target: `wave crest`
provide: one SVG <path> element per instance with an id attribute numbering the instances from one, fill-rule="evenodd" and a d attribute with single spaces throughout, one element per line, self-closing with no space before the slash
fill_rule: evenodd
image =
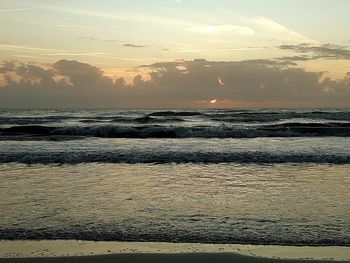
<path id="1" fill-rule="evenodd" d="M 114 138 L 244 138 L 267 137 L 306 137 L 329 136 L 342 136 L 346 137 L 350 136 L 350 123 L 283 123 L 285 124 L 264 125 L 248 127 L 240 127 L 223 125 L 215 126 L 191 126 L 193 127 L 179 126 L 145 125 L 137 126 L 115 125 L 79 126 L 74 126 L 60 127 L 33 125 L 21 126 L 15 126 L 7 128 L 0 128 L 0 135 L 13 136 L 23 135 L 32 136 L 80 136 L 91 137 Z M 150 119 L 142 120 L 148 122 Z"/>

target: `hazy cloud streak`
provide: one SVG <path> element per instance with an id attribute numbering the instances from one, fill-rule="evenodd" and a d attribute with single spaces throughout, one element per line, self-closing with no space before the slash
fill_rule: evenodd
<path id="1" fill-rule="evenodd" d="M 199 25 L 201 26 L 190 27 L 186 29 L 188 30 L 197 33 L 215 33 L 230 32 L 241 35 L 254 35 L 255 31 L 252 29 L 248 27 L 235 25 Z"/>

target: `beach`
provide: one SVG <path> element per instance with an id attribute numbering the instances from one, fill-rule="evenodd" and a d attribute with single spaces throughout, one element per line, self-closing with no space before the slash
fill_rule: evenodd
<path id="1" fill-rule="evenodd" d="M 113 1 L 101 0 L 24 1 L 0 0 L 1 39 L 0 44 L 0 263 L 226 263 L 323 263 L 350 262 L 350 54 L 349 20 L 350 0 L 284 0 L 208 1 L 186 0 Z"/>
<path id="2" fill-rule="evenodd" d="M 209 253 L 191 253 L 189 254 L 119 254 L 111 255 L 91 256 L 69 257 L 36 258 L 0 259 L 0 262 L 5 263 L 47 263 L 81 263 L 85 262 L 87 263 L 104 262 L 108 263 L 117 262 L 134 263 L 141 262 L 145 263 L 154 262 L 154 263 L 161 262 L 177 263 L 178 262 L 206 263 L 213 262 L 225 262 L 258 263 L 267 263 L 288 262 L 302 263 L 306 262 L 321 263 L 335 262 L 330 260 L 318 261 L 320 260 L 297 260 L 273 259 L 253 257 L 230 253 L 213 254 Z M 346 263 L 350 261 L 342 261 Z"/>
<path id="3" fill-rule="evenodd" d="M 324 262 L 350 262 L 350 248 L 346 247 L 306 247 L 284 246 L 264 246 L 223 244 L 173 243 L 151 242 L 101 242 L 68 240 L 34 241 L 3 241 L 0 241 L 0 262 L 4 263 L 11 262 L 25 262 L 29 263 L 44 262 L 70 262 L 74 263 L 87 262 L 202 262 L 240 262 L 244 263 L 257 262 Z"/>

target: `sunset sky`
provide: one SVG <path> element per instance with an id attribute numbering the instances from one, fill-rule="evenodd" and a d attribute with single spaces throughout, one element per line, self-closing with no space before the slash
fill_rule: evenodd
<path id="1" fill-rule="evenodd" d="M 248 0 L 244 1 L 222 0 L 212 1 L 184 0 L 110 1 L 82 1 L 0 0 L 0 22 L 1 26 L 0 47 L 0 106 L 7 107 L 345 107 L 350 106 L 350 23 L 349 16 L 350 0 Z"/>

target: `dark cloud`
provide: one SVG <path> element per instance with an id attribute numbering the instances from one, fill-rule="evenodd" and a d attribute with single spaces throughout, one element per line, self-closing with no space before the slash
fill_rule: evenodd
<path id="1" fill-rule="evenodd" d="M 144 48 L 147 46 L 143 45 L 139 45 L 128 43 L 121 45 L 125 47 L 140 48 Z"/>
<path id="2" fill-rule="evenodd" d="M 324 73 L 316 72 L 308 72 L 301 68 L 289 67 L 290 63 L 272 60 L 252 60 L 236 62 L 220 62 L 199 59 L 191 61 L 182 60 L 171 62 L 162 62 L 141 66 L 143 70 L 149 69 L 150 75 L 147 79 L 137 74 L 131 83 L 127 84 L 123 78 L 113 79 L 104 75 L 102 70 L 89 64 L 76 61 L 61 60 L 46 68 L 35 65 L 9 62 L 3 64 L 0 70 L 3 77 L 0 83 L 0 105 L 7 107 L 149 107 L 194 107 L 199 106 L 198 102 L 211 100 L 244 102 L 267 107 L 272 104 L 282 106 L 347 106 L 350 99 L 350 72 L 346 74 L 344 78 L 336 81 L 329 78 Z M 205 106 L 209 104 L 200 104 Z"/>
<path id="3" fill-rule="evenodd" d="M 280 49 L 294 51 L 298 53 L 311 54 L 307 57 L 310 59 L 326 58 L 333 59 L 350 59 L 350 51 L 348 47 L 332 44 L 327 44 L 316 46 L 317 45 L 304 44 L 300 44 L 298 45 L 283 45 L 279 46 Z"/>
<path id="4" fill-rule="evenodd" d="M 306 61 L 315 59 L 315 57 L 312 57 L 303 55 L 301 56 L 291 56 L 281 57 L 277 59 L 283 61 L 297 62 L 302 61 Z"/>
<path id="5" fill-rule="evenodd" d="M 160 69 L 171 69 L 169 68 L 175 69 L 180 66 L 184 64 L 185 61 L 183 60 L 177 60 L 179 61 L 167 62 L 157 62 L 153 64 L 149 65 L 140 65 L 139 68 L 143 68 Z"/>
<path id="6" fill-rule="evenodd" d="M 159 68 L 151 74 L 151 81 L 154 86 L 161 87 L 166 90 L 170 97 L 182 100 L 204 100 L 210 98 L 240 100 L 244 101 L 259 102 L 275 100 L 304 100 L 313 99 L 318 95 L 323 96 L 319 82 L 319 73 L 310 73 L 300 69 L 293 69 L 282 67 L 278 62 L 267 60 L 254 60 L 238 62 L 212 62 L 204 60 L 195 60 L 193 61 L 184 61 L 181 66 L 178 61 L 173 64 L 169 63 L 159 63 L 151 65 L 152 69 Z M 219 76 L 225 84 L 222 87 L 218 85 L 218 80 Z"/>
<path id="7" fill-rule="evenodd" d="M 114 39 L 103 39 L 92 37 L 78 37 L 77 40 L 94 41 L 100 41 L 114 43 L 122 43 L 127 41 L 123 41 Z M 123 47 L 139 48 L 154 47 L 159 49 L 163 51 L 170 51 L 170 49 L 164 47 L 158 46 L 152 46 L 142 45 L 130 43 L 126 43 L 121 45 Z"/>
<path id="8" fill-rule="evenodd" d="M 85 89 L 93 89 L 95 90 L 101 88 L 110 87 L 113 85 L 113 81 L 109 78 L 103 75 L 103 71 L 98 68 L 85 63 L 74 61 L 60 60 L 52 65 L 53 69 L 55 70 L 56 74 L 68 78 L 74 87 L 81 87 Z"/>

